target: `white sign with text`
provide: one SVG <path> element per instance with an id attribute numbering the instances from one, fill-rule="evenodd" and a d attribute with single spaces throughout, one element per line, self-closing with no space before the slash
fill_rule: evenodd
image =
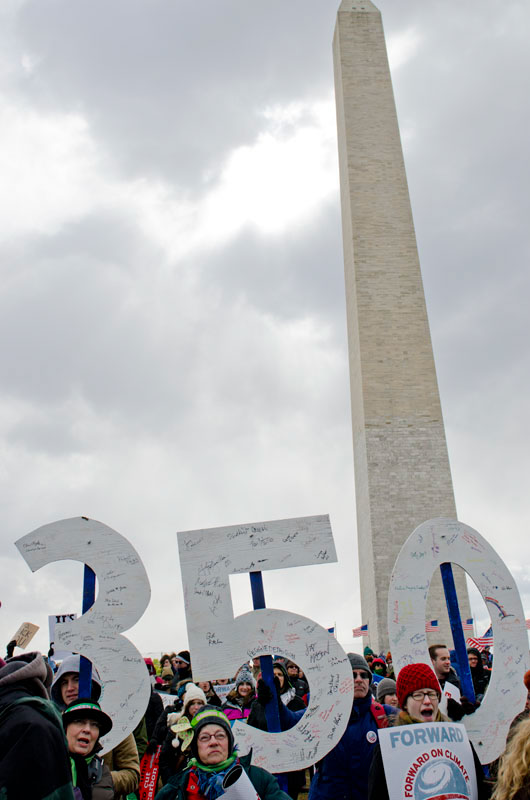
<path id="1" fill-rule="evenodd" d="M 379 740 L 389 796 L 389 800 L 424 800 L 428 798 L 453 798 L 457 800 L 477 800 L 478 796 L 474 759 L 468 737 L 464 725 L 455 723 L 433 722 L 398 726 L 379 730 Z"/>
<path id="2" fill-rule="evenodd" d="M 58 521 L 41 527 L 21 538 L 15 543 L 22 556 L 33 571 L 55 561 L 70 559 L 89 565 L 95 573 L 100 588 L 93 606 L 78 619 L 66 621 L 56 628 L 56 643 L 60 649 L 82 654 L 96 666 L 103 682 L 102 707 L 113 719 L 113 729 L 101 741 L 104 753 L 112 749 L 134 730 L 144 714 L 150 697 L 150 680 L 144 660 L 134 645 L 122 634 L 139 620 L 149 603 L 150 587 L 145 569 L 138 554 L 126 538 L 100 522 L 82 517 Z"/>
<path id="3" fill-rule="evenodd" d="M 234 618 L 228 575 L 333 562 L 337 560 L 328 516 L 320 516 L 240 525 L 204 530 L 179 532 L 178 539 L 189 641 L 195 680 L 208 680 L 211 676 L 230 677 L 236 673 L 242 663 L 258 656 L 275 654 L 293 661 L 303 669 L 310 688 L 310 703 L 302 719 L 291 730 L 270 734 L 236 721 L 233 730 L 241 752 L 253 751 L 253 763 L 275 773 L 305 768 L 319 760 L 337 744 L 345 730 L 353 703 L 353 680 L 349 660 L 336 639 L 324 628 L 312 620 L 291 612 L 273 609 L 259 609 Z"/>

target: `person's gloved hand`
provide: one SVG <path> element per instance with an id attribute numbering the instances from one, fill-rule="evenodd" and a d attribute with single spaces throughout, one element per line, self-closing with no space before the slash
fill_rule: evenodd
<path id="1" fill-rule="evenodd" d="M 273 694 L 267 683 L 260 677 L 257 684 L 257 688 L 256 701 L 264 707 L 273 700 Z M 280 684 L 278 678 L 274 677 L 274 682 L 276 690 L 276 698 L 279 705 L 281 703 L 280 696 Z"/>
<path id="2" fill-rule="evenodd" d="M 273 698 L 272 693 L 269 687 L 264 680 L 260 678 L 257 683 L 256 700 L 261 706 L 265 707 Z"/>
<path id="3" fill-rule="evenodd" d="M 479 703 L 472 703 L 469 699 L 462 695 L 459 702 L 451 698 L 448 699 L 447 706 L 447 715 L 453 722 L 458 722 L 464 717 L 462 716 L 473 714 L 479 706 Z"/>
<path id="4" fill-rule="evenodd" d="M 154 740 L 150 740 L 145 750 L 145 753 L 150 754 L 152 754 L 156 752 L 158 745 L 158 743 Z"/>
<path id="5" fill-rule="evenodd" d="M 469 715 L 474 713 L 480 705 L 479 701 L 474 703 L 464 696 L 461 696 L 460 701 L 463 711 L 463 715 Z"/>
<path id="6" fill-rule="evenodd" d="M 14 650 L 17 645 L 17 644 L 16 640 L 11 640 L 7 645 L 6 650 L 6 654 L 7 652 L 6 658 L 11 658 L 13 655 Z"/>

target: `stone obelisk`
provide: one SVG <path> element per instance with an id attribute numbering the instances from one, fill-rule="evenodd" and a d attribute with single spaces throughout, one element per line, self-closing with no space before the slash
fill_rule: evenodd
<path id="1" fill-rule="evenodd" d="M 410 533 L 425 520 L 440 516 L 456 518 L 455 502 L 410 201 L 381 16 L 370 0 L 342 0 L 338 13 L 333 46 L 334 56 L 348 332 L 362 620 L 368 626 L 371 646 L 378 651 L 388 646 L 387 605 L 389 578 L 399 550 Z M 429 618 L 439 620 L 440 632 L 428 638 L 453 645 L 440 575 L 434 578 L 428 604 Z M 470 616 L 464 572 L 454 567 L 455 579 L 462 618 Z"/>

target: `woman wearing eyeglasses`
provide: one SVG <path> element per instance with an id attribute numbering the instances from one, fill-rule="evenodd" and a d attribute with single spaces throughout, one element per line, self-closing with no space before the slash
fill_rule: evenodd
<path id="1" fill-rule="evenodd" d="M 395 726 L 432 722 L 445 722 L 450 721 L 439 711 L 439 704 L 441 697 L 441 688 L 435 673 L 428 665 L 421 663 L 407 665 L 402 668 L 398 675 L 396 683 L 396 693 L 401 710 L 394 720 Z M 385 774 L 381 752 L 379 744 L 377 744 L 369 773 L 368 792 L 368 800 L 388 800 L 389 796 L 387 781 Z M 474 758 L 479 800 L 485 800 L 490 795 L 484 780 L 484 774 L 479 760 L 472 746 Z"/>
<path id="2" fill-rule="evenodd" d="M 155 800 L 214 800 L 224 793 L 223 781 L 229 771 L 237 765 L 242 767 L 261 800 L 290 800 L 289 796 L 281 791 L 275 778 L 265 770 L 250 764 L 251 755 L 238 757 L 229 720 L 221 710 L 212 706 L 205 706 L 187 724 L 184 718 L 174 727 L 182 741 L 183 750 L 190 746 L 192 756 L 185 770 L 172 777 L 156 796 Z"/>

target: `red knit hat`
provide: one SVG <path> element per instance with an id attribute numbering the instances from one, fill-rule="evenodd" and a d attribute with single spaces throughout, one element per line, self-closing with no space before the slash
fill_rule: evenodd
<path id="1" fill-rule="evenodd" d="M 427 688 L 435 690 L 441 699 L 441 689 L 437 678 L 432 668 L 423 663 L 415 663 L 404 666 L 399 672 L 396 683 L 396 688 L 398 700 L 401 708 L 404 709 L 406 700 L 414 691 Z"/>
<path id="2" fill-rule="evenodd" d="M 528 692 L 530 692 L 530 670 L 528 670 L 524 675 L 523 680 L 526 687 Z"/>

